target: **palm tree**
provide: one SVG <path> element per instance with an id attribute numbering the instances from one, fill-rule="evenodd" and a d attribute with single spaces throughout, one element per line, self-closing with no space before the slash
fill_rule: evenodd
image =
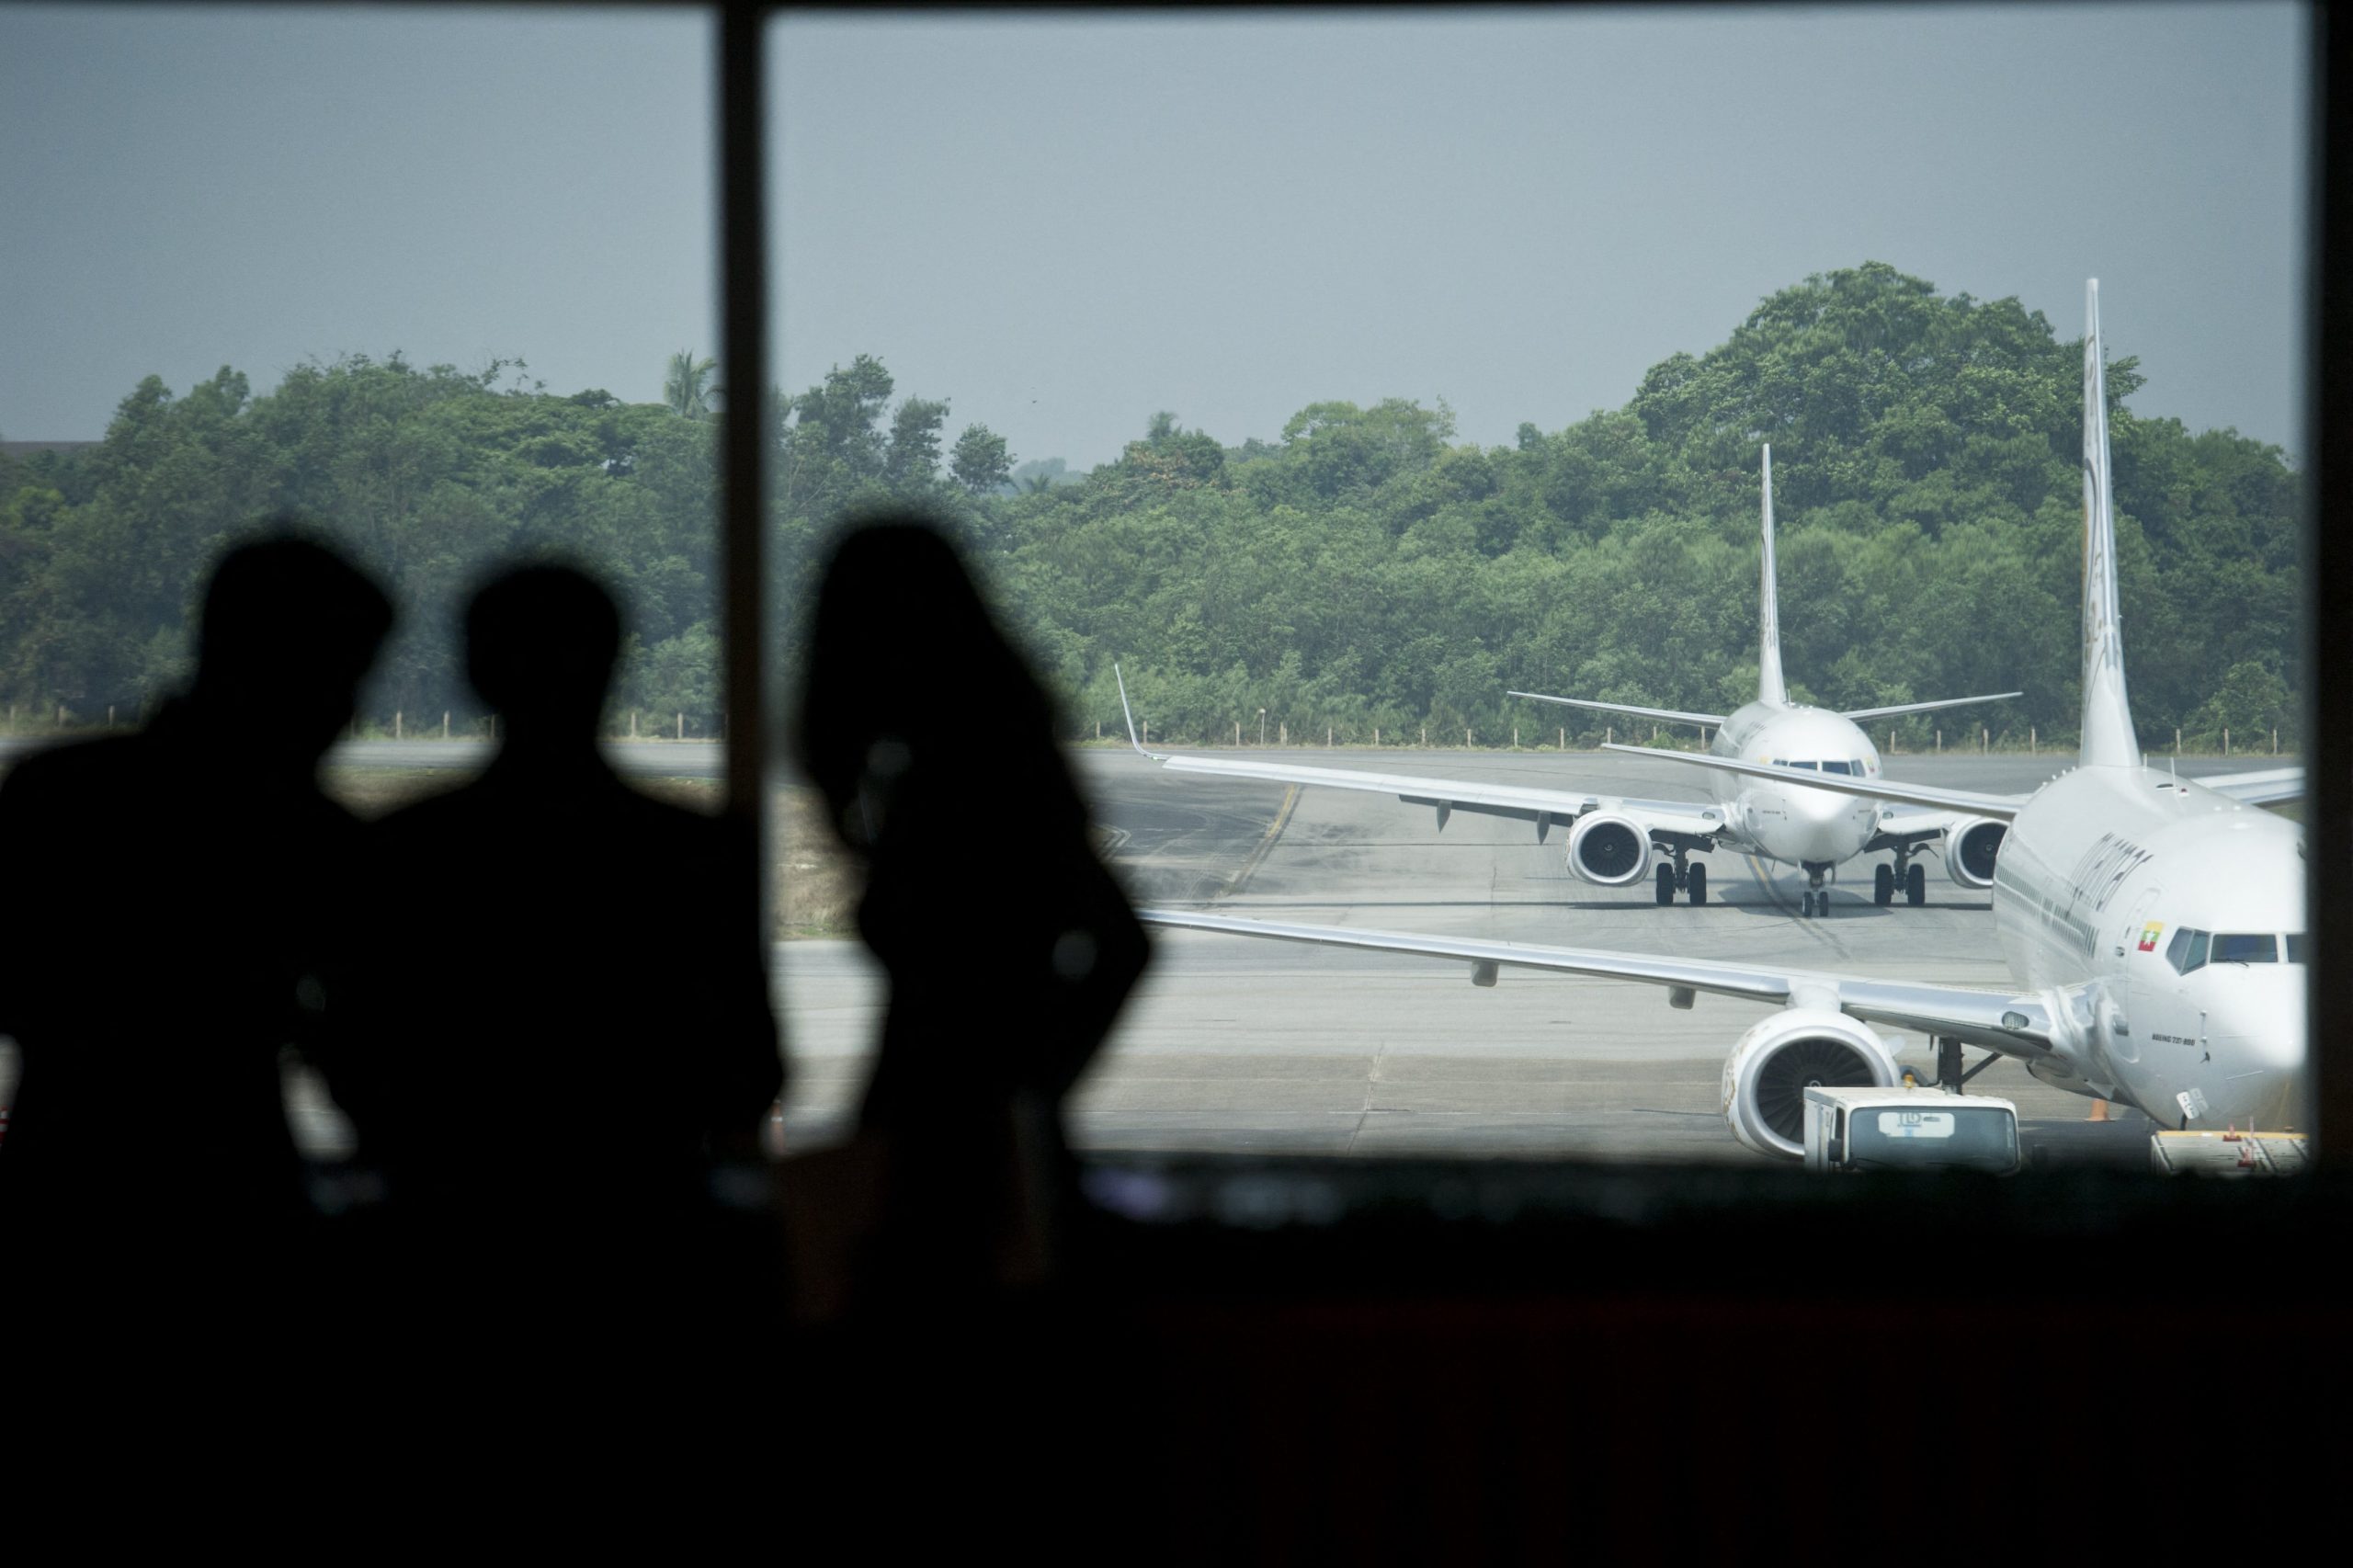
<path id="1" fill-rule="evenodd" d="M 714 358 L 705 358 L 698 361 L 690 350 L 681 350 L 669 358 L 663 397 L 674 414 L 691 418 L 707 418 L 712 411 L 710 401 L 719 395 L 720 389 L 710 383 L 717 366 Z"/>

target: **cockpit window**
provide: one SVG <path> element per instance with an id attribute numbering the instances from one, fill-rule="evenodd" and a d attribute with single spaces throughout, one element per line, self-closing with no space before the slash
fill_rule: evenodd
<path id="1" fill-rule="evenodd" d="M 1823 772 L 1849 777 L 1855 770 L 1847 760 L 1834 759 L 1823 762 L 1820 766 Z"/>
<path id="2" fill-rule="evenodd" d="M 2182 927 L 2177 929 L 2166 949 L 2165 956 L 2168 963 L 2178 972 L 2186 971 L 2186 961 L 2193 934 L 2189 928 Z"/>
<path id="3" fill-rule="evenodd" d="M 2279 938 L 2272 933 L 2217 934 L 2212 938 L 2211 961 L 2217 963 L 2267 963 L 2279 961 Z"/>
<path id="4" fill-rule="evenodd" d="M 2208 962 L 2211 933 L 2184 927 L 2178 932 L 2167 951 L 2167 959 L 2178 971 L 2186 975 L 2202 967 Z"/>
<path id="5" fill-rule="evenodd" d="M 2287 962 L 2299 964 L 2306 962 L 2306 948 L 2307 937 L 2305 933 L 2288 933 L 2284 937 Z"/>

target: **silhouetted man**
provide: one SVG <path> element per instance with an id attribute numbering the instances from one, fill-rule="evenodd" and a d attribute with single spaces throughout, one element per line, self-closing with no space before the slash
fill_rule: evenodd
<path id="1" fill-rule="evenodd" d="M 375 827 L 373 850 L 385 890 L 368 942 L 370 988 L 379 1005 L 365 1042 L 330 1082 L 423 1243 L 470 1249 L 434 1267 L 488 1272 L 451 1283 L 485 1298 L 585 1266 L 589 1248 L 608 1271 L 603 1291 L 630 1283 L 631 1249 L 666 1244 L 679 1221 L 703 1209 L 713 1158 L 758 1158 L 758 1135 L 783 1081 L 777 1028 L 770 1009 L 753 848 L 720 822 L 643 796 L 618 778 L 598 752 L 602 714 L 621 638 L 611 597 L 577 570 L 540 564 L 509 571 L 476 594 L 465 617 L 469 675 L 500 721 L 505 744 L 478 781 L 392 814 Z M 603 1296 L 592 1294 L 566 1310 L 596 1312 Z"/>
<path id="2" fill-rule="evenodd" d="M 11 1292 L 108 1291 L 152 1268 L 158 1289 L 189 1289 L 162 1251 L 187 1247 L 228 1278 L 243 1267 L 240 1245 L 271 1241 L 301 1210 L 301 1171 L 282 1106 L 279 1056 L 344 1006 L 334 944 L 360 829 L 316 784 L 319 761 L 351 715 L 355 691 L 392 620 L 384 594 L 327 547 L 289 535 L 241 546 L 222 559 L 203 597 L 195 681 L 142 732 L 63 745 L 23 761 L 0 787 L 0 860 L 8 881 L 0 905 L 0 1029 L 18 1041 L 22 1074 L 0 1160 L 0 1228 L 11 1244 Z M 222 1286 L 215 1277 L 187 1298 L 199 1304 Z"/>

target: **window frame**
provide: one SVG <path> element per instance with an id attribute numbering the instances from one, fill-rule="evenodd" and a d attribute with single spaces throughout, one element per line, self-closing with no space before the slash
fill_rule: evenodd
<path id="1" fill-rule="evenodd" d="M 2328 7 L 2308 4 L 2307 399 L 2302 622 L 2307 868 L 2353 863 L 2353 665 L 2334 657 L 2322 634 L 2325 611 L 2353 602 L 2353 97 L 2333 113 L 2331 83 L 2353 81 L 2353 25 L 2331 28 Z M 659 8 L 691 9 L 714 17 L 722 347 L 728 384 L 769 388 L 770 290 L 767 199 L 767 35 L 772 20 L 795 11 L 823 9 L 764 0 L 651 0 Z M 724 817 L 767 863 L 766 787 L 773 729 L 762 659 L 767 596 L 765 533 L 769 418 L 725 421 L 719 513 Z M 2309 1054 L 2316 1167 L 2325 1172 L 2353 1171 L 2353 1135 L 2331 1139 L 2331 1127 L 2353 1129 L 2353 1054 L 2318 1051 Z M 2307 936 L 2316 951 L 2341 950 L 2353 941 L 2353 882 L 2307 873 Z M 2309 1038 L 2325 1040 L 2353 1037 L 2353 972 L 2340 981 L 2336 965 L 2307 964 Z M 488 8 L 492 0 L 430 0 L 436 4 Z"/>

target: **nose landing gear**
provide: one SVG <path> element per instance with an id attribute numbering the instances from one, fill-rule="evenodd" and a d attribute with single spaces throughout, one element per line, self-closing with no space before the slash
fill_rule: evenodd
<path id="1" fill-rule="evenodd" d="M 1809 878 L 1809 887 L 1802 898 L 1802 915 L 1807 918 L 1829 914 L 1828 895 L 1824 884 L 1827 866 L 1821 863 L 1807 863 L 1804 867 Z"/>

